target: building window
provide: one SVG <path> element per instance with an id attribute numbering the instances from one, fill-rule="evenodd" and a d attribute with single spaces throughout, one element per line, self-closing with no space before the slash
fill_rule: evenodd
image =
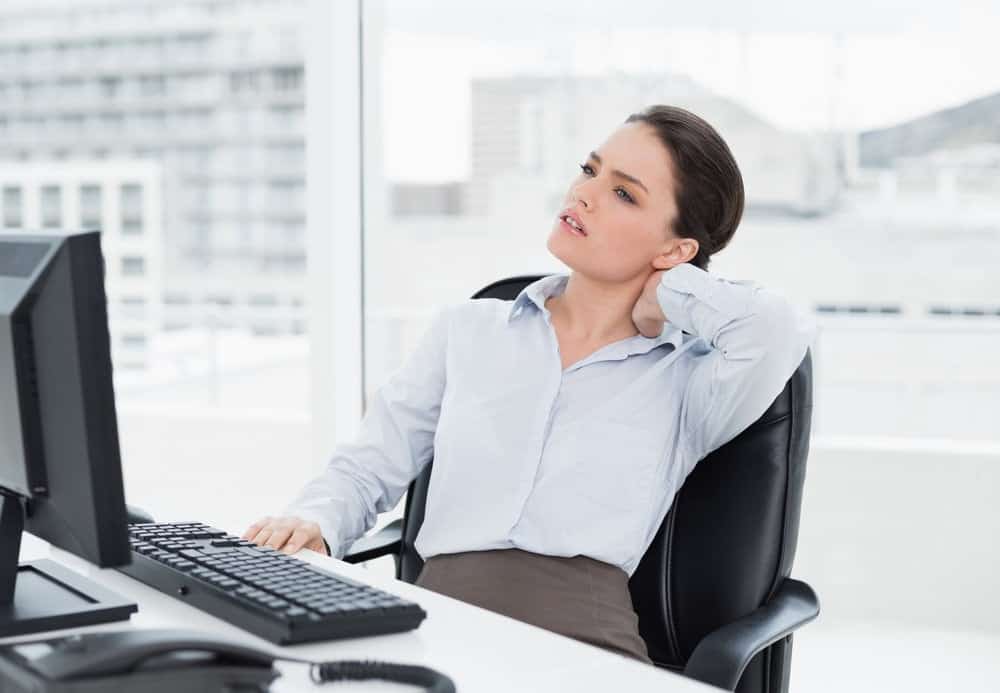
<path id="1" fill-rule="evenodd" d="M 868 315 L 874 314 L 879 315 L 902 315 L 902 307 L 897 305 L 876 305 L 854 304 L 845 305 L 831 304 L 819 304 L 815 306 L 816 312 L 820 313 L 835 314 Z"/>
<path id="2" fill-rule="evenodd" d="M 164 96 L 166 93 L 166 80 L 164 76 L 160 75 L 150 75 L 139 77 L 139 90 L 142 97 Z"/>
<path id="3" fill-rule="evenodd" d="M 271 70 L 274 88 L 279 91 L 294 91 L 302 88 L 303 75 L 303 71 L 302 67 L 291 67 L 287 68 L 278 68 Z"/>
<path id="4" fill-rule="evenodd" d="M 250 297 L 248 302 L 251 307 L 274 307 L 278 305 L 278 300 L 275 295 L 260 294 L 258 295 L 254 295 Z"/>
<path id="5" fill-rule="evenodd" d="M 40 200 L 41 212 L 41 219 L 43 228 L 58 228 L 62 226 L 62 212 L 61 205 L 62 191 L 60 187 L 53 185 L 46 185 L 41 188 Z"/>
<path id="6" fill-rule="evenodd" d="M 80 187 L 80 222 L 82 227 L 89 228 L 100 228 L 102 225 L 102 201 L 101 186 L 93 184 L 87 184 Z"/>
<path id="7" fill-rule="evenodd" d="M 4 187 L 2 196 L 3 202 L 3 226 L 7 228 L 20 228 L 22 225 L 22 192 L 20 187 Z"/>
<path id="8" fill-rule="evenodd" d="M 102 98 L 109 99 L 113 99 L 119 96 L 122 82 L 122 78 L 115 76 L 107 76 L 99 79 L 99 87 Z"/>
<path id="9" fill-rule="evenodd" d="M 147 302 L 144 297 L 130 296 L 126 296 L 121 299 L 121 316 L 133 319 L 142 319 L 146 317 L 146 310 Z"/>
<path id="10" fill-rule="evenodd" d="M 108 134 L 119 137 L 125 125 L 125 118 L 123 113 L 117 112 L 101 112 L 98 116 L 98 121 L 106 134 Z"/>
<path id="11" fill-rule="evenodd" d="M 121 268 L 123 276 L 139 277 L 145 275 L 145 258 L 133 256 L 124 256 L 121 261 Z"/>
<path id="12" fill-rule="evenodd" d="M 186 306 L 191 305 L 191 297 L 183 294 L 167 293 L 164 297 L 164 303 L 167 305 L 171 305 Z"/>
<path id="13" fill-rule="evenodd" d="M 121 226 L 123 235 L 140 235 L 143 230 L 143 210 L 142 189 L 141 185 L 128 183 L 121 186 Z"/>
<path id="14" fill-rule="evenodd" d="M 129 349 L 145 349 L 148 343 L 148 340 L 146 335 L 139 333 L 128 333 L 122 335 L 121 342 L 123 346 Z"/>
<path id="15" fill-rule="evenodd" d="M 241 70 L 230 73 L 230 89 L 233 94 L 250 93 L 255 92 L 259 90 L 259 81 L 257 72 L 253 70 Z"/>

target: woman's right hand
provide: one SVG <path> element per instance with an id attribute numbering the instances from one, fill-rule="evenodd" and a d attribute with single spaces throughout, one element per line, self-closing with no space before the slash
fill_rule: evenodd
<path id="1" fill-rule="evenodd" d="M 294 516 L 271 517 L 267 516 L 253 523 L 242 536 L 243 540 L 251 541 L 256 544 L 270 547 L 288 554 L 293 554 L 304 547 L 328 556 L 319 525 Z"/>

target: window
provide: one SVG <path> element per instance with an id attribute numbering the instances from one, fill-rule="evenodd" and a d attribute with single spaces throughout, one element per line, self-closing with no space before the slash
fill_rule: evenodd
<path id="1" fill-rule="evenodd" d="M 121 272 L 123 276 L 130 277 L 142 277 L 145 273 L 145 258 L 136 256 L 126 256 L 121 259 Z"/>
<path id="2" fill-rule="evenodd" d="M 80 187 L 80 220 L 81 226 L 88 228 L 98 228 L 102 227 L 102 191 L 100 185 L 90 184 L 86 184 Z"/>
<path id="3" fill-rule="evenodd" d="M 98 79 L 99 92 L 102 99 L 113 99 L 119 97 L 122 84 L 122 78 L 114 76 L 105 76 Z"/>
<path id="4" fill-rule="evenodd" d="M 277 129 L 297 132 L 301 131 L 304 125 L 304 108 L 301 106 L 283 106 L 272 106 L 270 109 L 271 122 Z"/>
<path id="5" fill-rule="evenodd" d="M 253 307 L 273 307 L 278 305 L 278 300 L 276 296 L 272 295 L 252 295 L 249 300 L 249 305 Z"/>
<path id="6" fill-rule="evenodd" d="M 166 305 L 177 306 L 187 306 L 191 304 L 191 298 L 189 295 L 181 294 L 169 293 L 164 296 L 164 302 Z"/>
<path id="7" fill-rule="evenodd" d="M 142 319 L 146 318 L 147 301 L 145 297 L 137 296 L 126 296 L 121 299 L 121 316 L 130 319 Z"/>
<path id="8" fill-rule="evenodd" d="M 166 113 L 163 111 L 148 111 L 139 113 L 134 116 L 135 131 L 139 134 L 144 135 L 155 135 L 162 134 L 166 127 Z"/>
<path id="9" fill-rule="evenodd" d="M 3 226 L 6 228 L 19 228 L 23 225 L 22 212 L 22 191 L 20 187 L 6 186 L 3 190 L 2 196 L 3 200 Z"/>
<path id="10" fill-rule="evenodd" d="M 143 232 L 143 189 L 139 184 L 122 184 L 120 192 L 121 225 L 123 235 L 137 235 Z"/>
<path id="11" fill-rule="evenodd" d="M 128 349 L 145 349 L 148 344 L 148 339 L 145 334 L 137 333 L 126 333 L 122 335 L 121 340 L 122 345 Z"/>
<path id="12" fill-rule="evenodd" d="M 223 417 L 234 439 L 266 425 L 274 439 L 291 437 L 300 472 L 309 466 L 309 334 L 292 334 L 291 319 L 282 308 L 255 307 L 279 339 L 251 339 L 248 295 L 257 293 L 308 300 L 304 273 L 277 266 L 263 278 L 251 271 L 257 257 L 282 250 L 281 220 L 271 214 L 295 214 L 293 224 L 304 224 L 304 191 L 283 198 L 281 210 L 267 208 L 271 176 L 297 176 L 305 186 L 304 158 L 271 169 L 266 152 L 268 145 L 304 144 L 303 88 L 274 94 L 273 67 L 302 69 L 306 37 L 294 31 L 304 20 L 307 2 L 276 0 L 202 0 L 174 2 L 101 0 L 82 3 L 0 3 L 0 156 L 8 155 L 0 186 L 0 227 L 8 220 L 20 228 L 57 224 L 55 192 L 42 193 L 42 185 L 61 184 L 62 227 L 100 229 L 106 256 L 110 330 L 116 349 L 116 399 L 122 415 L 122 435 L 137 444 L 136 465 L 173 437 L 196 443 L 200 435 L 227 436 L 186 416 L 191 406 L 206 408 L 208 417 Z M 70 154 L 67 163 L 55 162 L 59 178 L 36 174 L 57 151 Z M 262 449 L 248 451 L 247 467 L 264 465 L 274 455 Z M 281 372 L 246 372 L 242 356 L 254 363 L 275 363 Z M 209 317 L 217 311 L 238 330 L 230 335 Z M 147 402 L 164 412 L 150 428 Z M 200 298 L 210 294 L 232 302 L 205 306 Z M 65 45 L 61 65 L 52 57 L 57 42 Z M 147 364 L 122 376 L 118 369 L 126 364 Z M 236 514 L 238 504 L 222 504 L 223 513 Z M 205 336 L 209 327 L 216 327 L 216 344 Z M 160 336 L 167 325 L 177 330 L 161 341 Z M 284 52 L 273 51 L 280 31 Z M 278 124 L 271 121 L 271 107 L 279 108 Z M 31 184 L 20 181 L 30 167 Z M 16 160 L 23 151 L 31 166 Z M 9 13 L 7 4 L 26 6 Z M 159 442 L 153 428 L 167 436 Z M 235 348 L 241 359 L 228 358 Z M 275 234 L 255 232 L 275 228 Z"/>
<path id="13" fill-rule="evenodd" d="M 164 96 L 167 92 L 167 82 L 163 75 L 147 75 L 139 78 L 139 95 L 143 97 Z"/>
<path id="14" fill-rule="evenodd" d="M 294 91 L 302 88 L 303 76 L 303 71 L 301 67 L 290 67 L 286 68 L 277 68 L 272 70 L 272 80 L 274 85 L 274 89 L 278 91 Z"/>
<path id="15" fill-rule="evenodd" d="M 119 112 L 103 112 L 98 115 L 98 121 L 105 134 L 112 134 L 116 136 L 121 134 L 125 124 L 125 117 L 123 113 Z"/>
<path id="16" fill-rule="evenodd" d="M 59 186 L 51 185 L 42 186 L 40 193 L 41 219 L 43 228 L 57 228 L 62 226 L 62 210 L 61 206 L 62 196 L 62 191 Z"/>
<path id="17" fill-rule="evenodd" d="M 230 73 L 230 91 L 234 94 L 245 94 L 255 92 L 259 90 L 259 76 L 256 70 L 239 70 Z"/>

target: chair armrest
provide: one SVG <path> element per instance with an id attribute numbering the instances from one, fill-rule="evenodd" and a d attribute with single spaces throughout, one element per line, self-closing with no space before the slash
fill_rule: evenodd
<path id="1" fill-rule="evenodd" d="M 718 687 L 734 691 L 745 668 L 753 656 L 815 618 L 819 613 L 820 608 L 817 596 L 809 585 L 797 580 L 785 579 L 778 590 L 768 602 L 753 612 L 708 634 L 699 642 L 685 666 L 684 675 Z"/>
<path id="2" fill-rule="evenodd" d="M 349 563 L 357 563 L 362 562 L 386 555 L 402 553 L 402 519 L 398 519 L 384 527 L 373 535 L 361 538 L 354 542 L 342 560 Z"/>

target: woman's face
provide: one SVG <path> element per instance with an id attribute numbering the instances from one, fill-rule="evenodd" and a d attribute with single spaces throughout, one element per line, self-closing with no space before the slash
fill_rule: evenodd
<path id="1" fill-rule="evenodd" d="M 581 166 L 581 171 L 572 182 L 552 228 L 547 244 L 548 250 L 570 268 L 604 282 L 627 282 L 641 274 L 644 278 L 657 269 L 666 269 L 690 258 L 697 252 L 697 240 L 676 238 L 668 229 L 677 215 L 670 155 L 651 127 L 642 122 L 622 124 Z M 563 218 L 573 213 L 583 225 L 585 236 L 578 235 Z M 670 256 L 653 264 L 654 258 L 672 252 Z"/>

